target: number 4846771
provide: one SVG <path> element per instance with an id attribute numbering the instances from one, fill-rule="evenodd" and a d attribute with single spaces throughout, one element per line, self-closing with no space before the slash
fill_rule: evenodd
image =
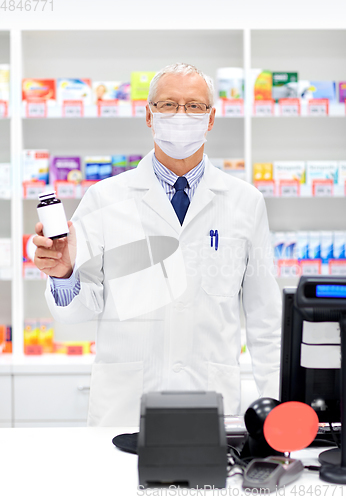
<path id="1" fill-rule="evenodd" d="M 11 12 L 16 11 L 40 11 L 49 10 L 53 11 L 53 0 L 0 0 L 0 9 Z"/>

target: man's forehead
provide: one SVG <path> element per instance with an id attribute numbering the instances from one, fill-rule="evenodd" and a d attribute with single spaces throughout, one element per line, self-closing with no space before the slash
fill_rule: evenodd
<path id="1" fill-rule="evenodd" d="M 164 74 L 160 79 L 157 85 L 157 94 L 170 92 L 172 91 L 189 96 L 197 93 L 199 96 L 207 98 L 208 94 L 208 88 L 206 83 L 202 76 L 197 73 L 192 73 L 187 75 L 179 74 Z"/>

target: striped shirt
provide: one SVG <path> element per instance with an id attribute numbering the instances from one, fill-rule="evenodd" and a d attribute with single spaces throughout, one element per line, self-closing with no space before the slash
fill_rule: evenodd
<path id="1" fill-rule="evenodd" d="M 153 153 L 153 167 L 154 171 L 164 190 L 170 201 L 171 201 L 175 193 L 174 184 L 179 177 L 166 167 L 159 162 Z M 188 187 L 183 191 L 188 195 L 190 202 L 202 177 L 204 173 L 205 163 L 204 155 L 202 161 L 195 167 L 183 176 L 188 180 Z"/>
<path id="2" fill-rule="evenodd" d="M 80 282 L 76 277 L 73 272 L 70 277 L 66 279 L 58 278 L 50 278 L 51 291 L 55 299 L 55 303 L 59 306 L 67 306 L 79 292 L 81 287 Z"/>
<path id="3" fill-rule="evenodd" d="M 67 306 L 79 292 L 81 287 L 80 282 L 76 277 L 73 272 L 69 279 L 55 278 L 50 278 L 51 291 L 58 306 Z M 171 201 L 175 193 L 174 184 L 179 177 L 159 162 L 153 153 L 153 169 L 158 179 L 170 201 Z M 205 159 L 203 155 L 202 161 L 185 175 L 189 185 L 185 189 L 185 191 L 191 201 L 197 187 L 203 176 L 205 167 Z"/>

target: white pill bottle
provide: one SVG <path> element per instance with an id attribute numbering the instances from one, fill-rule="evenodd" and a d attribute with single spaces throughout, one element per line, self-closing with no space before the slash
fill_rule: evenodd
<path id="1" fill-rule="evenodd" d="M 69 232 L 64 208 L 61 201 L 55 197 L 56 191 L 51 191 L 40 194 L 39 197 L 40 202 L 37 207 L 37 211 L 39 220 L 43 225 L 43 232 L 44 236 L 53 239 L 66 237 Z"/>

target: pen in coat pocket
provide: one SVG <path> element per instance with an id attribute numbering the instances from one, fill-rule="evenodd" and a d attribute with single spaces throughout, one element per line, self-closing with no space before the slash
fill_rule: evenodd
<path id="1" fill-rule="evenodd" d="M 215 251 L 219 250 L 218 249 L 218 241 L 219 239 L 218 230 L 210 230 L 211 243 L 211 247 L 213 247 L 213 239 L 215 236 Z"/>

